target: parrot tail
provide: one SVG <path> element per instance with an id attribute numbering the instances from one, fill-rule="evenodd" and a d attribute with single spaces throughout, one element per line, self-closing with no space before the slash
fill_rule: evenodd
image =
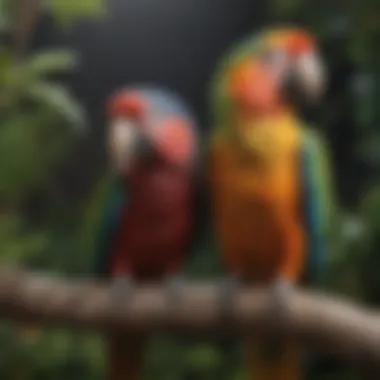
<path id="1" fill-rule="evenodd" d="M 141 335 L 136 333 L 120 334 L 115 333 L 107 337 L 107 363 L 108 367 L 106 380 L 140 380 L 142 376 L 141 373 L 143 366 L 144 352 L 146 345 L 146 339 Z"/>
<path id="2" fill-rule="evenodd" d="M 269 341 L 262 338 L 256 339 L 253 337 L 245 342 L 245 347 L 247 375 L 247 380 L 303 380 L 302 368 L 303 366 L 302 353 L 300 345 L 290 341 L 282 342 Z"/>

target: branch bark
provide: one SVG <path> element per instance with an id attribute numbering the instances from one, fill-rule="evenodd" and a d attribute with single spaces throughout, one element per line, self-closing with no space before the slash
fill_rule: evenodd
<path id="1" fill-rule="evenodd" d="M 0 271 L 0 317 L 13 320 L 26 321 L 43 325 L 85 329 L 108 330 L 140 329 L 145 331 L 170 330 L 193 332 L 216 332 L 244 334 L 251 332 L 267 332 L 276 329 L 278 333 L 286 334 L 349 360 L 356 359 L 365 360 L 380 366 L 380 315 L 376 312 L 353 304 L 347 300 L 338 299 L 326 295 L 307 292 L 296 292 L 287 309 L 274 317 L 270 296 L 265 289 L 241 289 L 237 294 L 228 321 L 220 315 L 218 304 L 218 289 L 216 283 L 194 283 L 186 285 L 181 301 L 174 305 L 170 305 L 161 286 L 139 286 L 130 303 L 116 305 L 111 302 L 109 290 L 106 285 L 88 280 L 60 279 L 2 267 Z"/>

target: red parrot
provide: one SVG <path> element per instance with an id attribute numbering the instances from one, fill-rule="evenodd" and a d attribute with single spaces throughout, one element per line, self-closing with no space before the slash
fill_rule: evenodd
<path id="1" fill-rule="evenodd" d="M 117 92 L 110 100 L 108 105 L 109 125 L 107 130 L 108 140 L 108 151 L 111 163 L 112 172 L 107 180 L 106 200 L 99 225 L 97 246 L 99 262 L 98 273 L 110 279 L 115 302 L 125 301 L 132 295 L 134 283 L 165 281 L 168 286 L 169 302 L 179 295 L 182 283 L 180 274 L 186 261 L 194 235 L 197 192 L 194 178 L 198 149 L 197 125 L 187 107 L 173 94 L 163 89 L 144 87 L 136 87 Z M 140 378 L 145 338 L 138 332 L 108 336 L 108 380 L 132 380 Z"/>

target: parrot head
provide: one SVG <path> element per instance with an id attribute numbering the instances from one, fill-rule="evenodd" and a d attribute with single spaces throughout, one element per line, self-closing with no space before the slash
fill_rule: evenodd
<path id="1" fill-rule="evenodd" d="M 302 29 L 276 29 L 262 33 L 255 39 L 254 48 L 245 56 L 233 64 L 228 73 L 228 96 L 240 110 L 250 113 L 264 113 L 275 112 L 288 107 L 293 107 L 300 101 L 310 104 L 317 103 L 323 94 L 326 82 L 325 69 L 318 50 L 317 43 L 312 36 Z"/>
<path id="2" fill-rule="evenodd" d="M 197 142 L 196 125 L 185 105 L 173 94 L 163 90 L 152 88 L 143 88 L 137 87 L 116 92 L 111 98 L 108 104 L 108 150 L 113 167 L 118 173 L 127 174 L 134 165 L 155 160 L 163 160 L 170 164 L 187 168 L 193 164 L 196 153 Z"/>
<path id="3" fill-rule="evenodd" d="M 326 82 L 325 70 L 318 50 L 317 43 L 307 32 L 300 29 L 286 28 L 279 28 L 262 32 L 258 35 L 240 44 L 231 52 L 218 73 L 214 95 L 215 124 L 219 125 L 239 142 L 240 146 L 247 147 L 252 152 L 270 157 L 278 156 L 296 144 L 298 136 L 294 119 L 300 100 L 312 105 L 317 103 L 323 94 Z M 279 122 L 272 122 L 275 115 L 280 115 Z M 277 133 L 276 127 L 281 126 L 281 133 Z"/>

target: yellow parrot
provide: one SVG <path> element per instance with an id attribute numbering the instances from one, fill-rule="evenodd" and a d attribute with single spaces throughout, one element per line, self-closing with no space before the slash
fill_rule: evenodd
<path id="1" fill-rule="evenodd" d="M 214 116 L 210 148 L 210 179 L 213 222 L 217 239 L 229 276 L 222 297 L 228 304 L 231 292 L 241 279 L 255 285 L 269 285 L 277 307 L 284 307 L 295 284 L 299 284 L 305 280 L 313 284 L 321 272 L 331 209 L 330 182 L 327 153 L 321 138 L 316 132 L 306 126 L 298 115 L 300 103 L 317 104 L 323 95 L 327 77 L 317 44 L 313 37 L 304 30 L 295 28 L 279 28 L 264 31 L 236 46 L 223 62 L 213 82 L 212 109 Z M 305 379 L 301 363 L 302 349 L 296 342 L 275 340 L 260 336 L 246 337 L 247 370 L 249 380 L 298 380 Z"/>

